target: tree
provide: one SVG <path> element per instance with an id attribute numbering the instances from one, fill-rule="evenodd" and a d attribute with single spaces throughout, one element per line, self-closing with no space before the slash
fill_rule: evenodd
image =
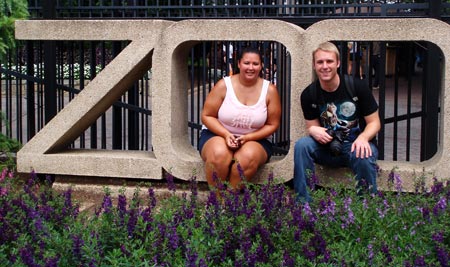
<path id="1" fill-rule="evenodd" d="M 27 0 L 0 0 L 0 60 L 4 57 L 8 49 L 14 48 L 16 43 L 14 36 L 14 21 L 20 19 L 24 19 L 28 18 L 29 14 L 28 9 L 28 4 Z"/>

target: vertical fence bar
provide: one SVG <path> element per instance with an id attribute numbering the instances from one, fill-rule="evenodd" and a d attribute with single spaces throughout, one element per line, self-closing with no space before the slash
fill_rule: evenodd
<path id="1" fill-rule="evenodd" d="M 22 123 L 22 98 L 23 94 L 22 91 L 24 87 L 23 80 L 22 76 L 17 78 L 16 89 L 16 95 L 15 120 L 16 121 L 15 126 L 16 134 L 15 138 L 20 142 L 24 141 L 23 140 L 22 135 L 23 130 Z M 18 47 L 16 49 L 16 53 L 18 61 L 18 65 L 20 70 L 20 73 L 23 73 L 23 60 L 24 56 L 23 54 L 23 50 Z"/>
<path id="2" fill-rule="evenodd" d="M 386 42 L 380 42 L 380 53 L 379 76 L 379 93 L 378 97 L 379 107 L 379 115 L 381 123 L 381 128 L 377 136 L 377 140 L 379 156 L 379 160 L 384 160 L 385 150 L 385 121 L 386 115 L 385 110 L 386 106 L 385 104 L 386 98 L 385 94 L 386 82 L 386 75 L 385 77 L 386 69 Z"/>
<path id="3" fill-rule="evenodd" d="M 107 148 L 107 144 L 106 139 L 107 141 L 107 136 L 106 131 L 107 133 L 106 115 L 104 112 L 101 117 L 101 147 L 102 149 L 106 149 Z M 101 67 L 101 69 L 104 69 L 106 65 L 106 58 L 107 54 L 106 52 L 105 41 L 102 41 L 100 45 L 101 53 L 100 61 Z"/>
<path id="4" fill-rule="evenodd" d="M 90 79 L 91 81 L 95 78 L 96 74 L 96 42 L 90 42 L 90 65 Z M 96 148 L 98 147 L 97 136 L 98 135 L 97 131 L 97 121 L 95 121 L 90 127 L 90 140 L 91 148 Z"/>
<path id="5" fill-rule="evenodd" d="M 427 43 L 428 51 L 424 68 L 425 72 L 425 86 L 423 92 L 424 100 L 422 104 L 423 110 L 422 128 L 421 161 L 429 159 L 437 152 L 437 142 L 439 136 L 438 132 L 439 120 L 439 98 L 441 87 L 441 80 L 443 76 L 441 68 L 440 69 L 442 55 L 440 49 L 435 45 L 431 43 Z"/>
<path id="6" fill-rule="evenodd" d="M 132 108 L 128 110 L 128 149 L 131 150 L 138 150 L 139 148 L 139 120 L 138 113 Z M 139 102 L 139 97 L 138 99 L 139 92 L 137 83 L 135 83 L 128 91 L 128 104 L 132 106 L 137 106 Z"/>
<path id="7" fill-rule="evenodd" d="M 122 109 L 119 107 L 113 104 L 112 109 L 112 148 L 115 149 L 121 149 L 123 148 L 122 137 Z M 121 50 L 121 43 L 116 41 L 112 43 L 112 54 L 113 58 L 119 54 Z"/>
<path id="8" fill-rule="evenodd" d="M 442 55 L 440 49 L 435 44 L 429 43 L 427 44 L 428 50 L 424 70 L 426 70 L 424 80 L 426 81 L 423 93 L 424 98 L 424 102 L 422 103 L 424 112 L 422 123 L 421 156 L 421 161 L 429 159 L 437 152 L 437 142 L 439 136 L 438 132 L 439 120 L 439 98 L 441 87 L 441 82 L 440 78 L 444 76 L 440 68 Z M 430 16 L 437 19 L 441 19 L 442 0 L 435 1 L 430 1 L 429 5 L 430 11 Z"/>
<path id="9" fill-rule="evenodd" d="M 85 54 L 85 46 L 83 41 L 79 42 L 79 50 L 78 48 L 79 54 L 78 62 L 79 66 L 79 75 L 80 87 L 80 91 L 84 89 L 85 85 L 85 64 L 84 60 Z M 85 148 L 85 133 L 83 132 L 80 136 L 80 148 Z"/>
<path id="10" fill-rule="evenodd" d="M 393 129 L 393 154 L 392 156 L 394 161 L 397 161 L 397 157 L 398 133 L 398 105 L 399 91 L 398 93 L 399 87 L 398 89 L 399 81 L 399 59 L 398 55 L 400 54 L 400 50 L 397 46 L 396 49 L 396 54 L 397 56 L 395 62 L 394 83 L 394 113 L 393 117 L 394 119 L 393 124 L 394 122 Z"/>
<path id="11" fill-rule="evenodd" d="M 32 80 L 28 79 L 26 83 L 26 105 L 27 115 L 26 119 L 27 123 L 26 125 L 27 129 L 27 141 L 31 139 L 36 133 L 35 97 L 35 92 L 34 83 Z M 34 69 L 35 60 L 34 55 L 34 47 L 32 41 L 26 41 L 26 61 L 27 59 L 26 66 L 26 74 L 30 77 L 34 77 L 35 74 Z"/>
<path id="12" fill-rule="evenodd" d="M 412 88 L 412 82 L 414 70 L 414 61 L 413 63 L 414 53 L 413 44 L 409 43 L 407 47 L 408 51 L 408 58 L 407 67 L 408 65 L 407 76 L 408 81 L 407 88 L 407 97 L 406 124 L 407 122 L 406 131 L 406 152 L 405 150 L 406 156 L 406 161 L 410 161 L 411 136 L 411 120 Z"/>
<path id="13" fill-rule="evenodd" d="M 56 83 L 56 41 L 44 41 L 44 78 L 45 90 L 44 92 L 45 96 L 44 100 L 45 106 L 45 125 L 57 114 Z M 56 11 L 52 0 L 43 0 L 42 3 L 43 15 L 44 19 L 56 19 Z"/>

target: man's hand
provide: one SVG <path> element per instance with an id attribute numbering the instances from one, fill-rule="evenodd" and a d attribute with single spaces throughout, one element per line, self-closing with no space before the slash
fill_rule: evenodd
<path id="1" fill-rule="evenodd" d="M 367 158 L 371 156 L 372 156 L 372 150 L 369 142 L 366 138 L 361 135 L 359 135 L 357 139 L 353 142 L 351 149 L 351 152 L 356 151 L 356 158 Z"/>
<path id="2" fill-rule="evenodd" d="M 329 135 L 326 131 L 327 129 L 323 127 L 317 126 L 312 126 L 308 128 L 308 129 L 310 136 L 312 136 L 315 140 L 321 144 L 326 144 L 332 141 L 333 139 L 333 137 Z"/>

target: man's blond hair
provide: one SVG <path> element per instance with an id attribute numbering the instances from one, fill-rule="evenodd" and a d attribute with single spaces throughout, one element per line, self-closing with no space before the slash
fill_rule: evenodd
<path id="1" fill-rule="evenodd" d="M 317 48 L 312 52 L 312 56 L 313 62 L 314 64 L 315 58 L 315 53 L 319 50 L 325 51 L 327 52 L 331 52 L 335 53 L 337 61 L 340 61 L 340 53 L 336 45 L 331 42 L 324 42 L 320 44 L 319 44 Z"/>

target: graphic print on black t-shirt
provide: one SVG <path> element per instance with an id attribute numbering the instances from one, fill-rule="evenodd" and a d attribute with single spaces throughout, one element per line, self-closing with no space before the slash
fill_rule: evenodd
<path id="1" fill-rule="evenodd" d="M 342 101 L 344 102 L 334 102 L 328 103 L 320 106 L 320 121 L 322 126 L 332 130 L 337 134 L 339 134 L 343 140 L 354 141 L 360 132 L 357 113 L 356 106 L 354 102 L 347 100 Z"/>

